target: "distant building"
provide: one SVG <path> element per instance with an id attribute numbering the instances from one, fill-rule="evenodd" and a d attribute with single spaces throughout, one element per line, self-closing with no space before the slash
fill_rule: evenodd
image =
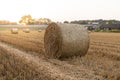
<path id="1" fill-rule="evenodd" d="M 90 30 L 94 30 L 99 27 L 101 26 L 97 23 L 98 24 L 87 24 L 83 25 L 86 29 Z"/>
<path id="2" fill-rule="evenodd" d="M 109 30 L 114 29 L 120 29 L 120 24 L 104 24 L 100 26 L 101 29 L 105 29 Z"/>
<path id="3" fill-rule="evenodd" d="M 93 22 L 90 24 L 95 25 L 99 25 L 99 22 Z"/>

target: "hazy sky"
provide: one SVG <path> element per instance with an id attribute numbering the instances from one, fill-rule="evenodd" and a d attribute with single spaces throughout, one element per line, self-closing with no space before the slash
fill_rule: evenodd
<path id="1" fill-rule="evenodd" d="M 39 18 L 44 17 L 49 18 L 53 21 L 62 21 L 69 20 L 67 21 L 86 19 L 116 19 L 120 20 L 120 0 L 0 0 L 0 19 L 2 19 L 14 21 L 18 21 L 20 19 L 22 15 L 30 14 L 34 17 L 32 18 Z"/>

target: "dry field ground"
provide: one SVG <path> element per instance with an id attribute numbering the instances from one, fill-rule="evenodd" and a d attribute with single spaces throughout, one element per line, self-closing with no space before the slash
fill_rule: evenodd
<path id="1" fill-rule="evenodd" d="M 11 32 L 9 31 L 0 31 L 0 80 L 120 80 L 120 33 L 96 33 L 94 32 L 90 33 L 90 47 L 86 56 L 82 57 L 76 57 L 74 56 L 69 58 L 65 58 L 60 60 L 54 59 L 46 59 L 44 56 L 44 49 L 43 45 L 44 45 L 43 41 L 44 35 L 44 31 L 40 32 L 36 31 L 32 31 L 29 33 L 25 33 L 21 31 L 20 30 L 18 34 L 11 34 Z"/>

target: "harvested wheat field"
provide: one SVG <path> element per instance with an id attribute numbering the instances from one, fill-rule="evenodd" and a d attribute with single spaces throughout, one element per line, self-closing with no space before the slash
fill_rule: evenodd
<path id="1" fill-rule="evenodd" d="M 75 56 L 67 58 L 63 58 L 59 60 L 57 59 L 46 59 L 44 56 L 45 53 L 44 48 L 44 42 L 43 44 L 44 38 L 44 30 L 40 32 L 34 30 L 33 32 L 31 29 L 30 33 L 24 33 L 23 31 L 19 31 L 19 33 L 17 34 L 11 34 L 11 31 L 5 30 L 7 31 L 0 31 L 0 80 L 120 80 L 120 33 L 97 33 L 93 32 L 89 34 L 90 36 L 90 46 L 88 52 L 85 56 L 81 57 L 77 56 L 78 57 Z"/>

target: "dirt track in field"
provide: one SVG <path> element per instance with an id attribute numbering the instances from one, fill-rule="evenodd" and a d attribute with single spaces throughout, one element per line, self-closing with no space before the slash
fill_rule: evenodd
<path id="1" fill-rule="evenodd" d="M 44 31 L 40 33 L 38 32 L 32 32 L 27 34 L 22 32 L 16 35 L 17 34 L 10 34 L 10 32 L 6 31 L 7 32 L 3 31 L 4 32 L 0 32 L 0 42 L 1 40 L 0 46 L 1 52 L 3 48 L 9 56 L 10 55 L 15 55 L 15 57 L 19 57 L 20 60 L 24 60 L 24 62 L 30 66 L 32 66 L 31 68 L 35 71 L 36 68 L 38 72 L 42 72 L 43 75 L 47 77 L 46 78 L 53 80 L 55 79 L 56 80 L 82 80 L 80 79 L 87 80 L 85 79 L 92 80 L 120 80 L 120 33 L 90 33 L 91 40 L 90 44 L 90 48 L 87 55 L 84 57 L 73 57 L 65 59 L 60 60 L 52 59 L 45 59 L 43 55 L 44 55 L 43 40 Z M 30 64 L 28 63 L 33 62 Z"/>

